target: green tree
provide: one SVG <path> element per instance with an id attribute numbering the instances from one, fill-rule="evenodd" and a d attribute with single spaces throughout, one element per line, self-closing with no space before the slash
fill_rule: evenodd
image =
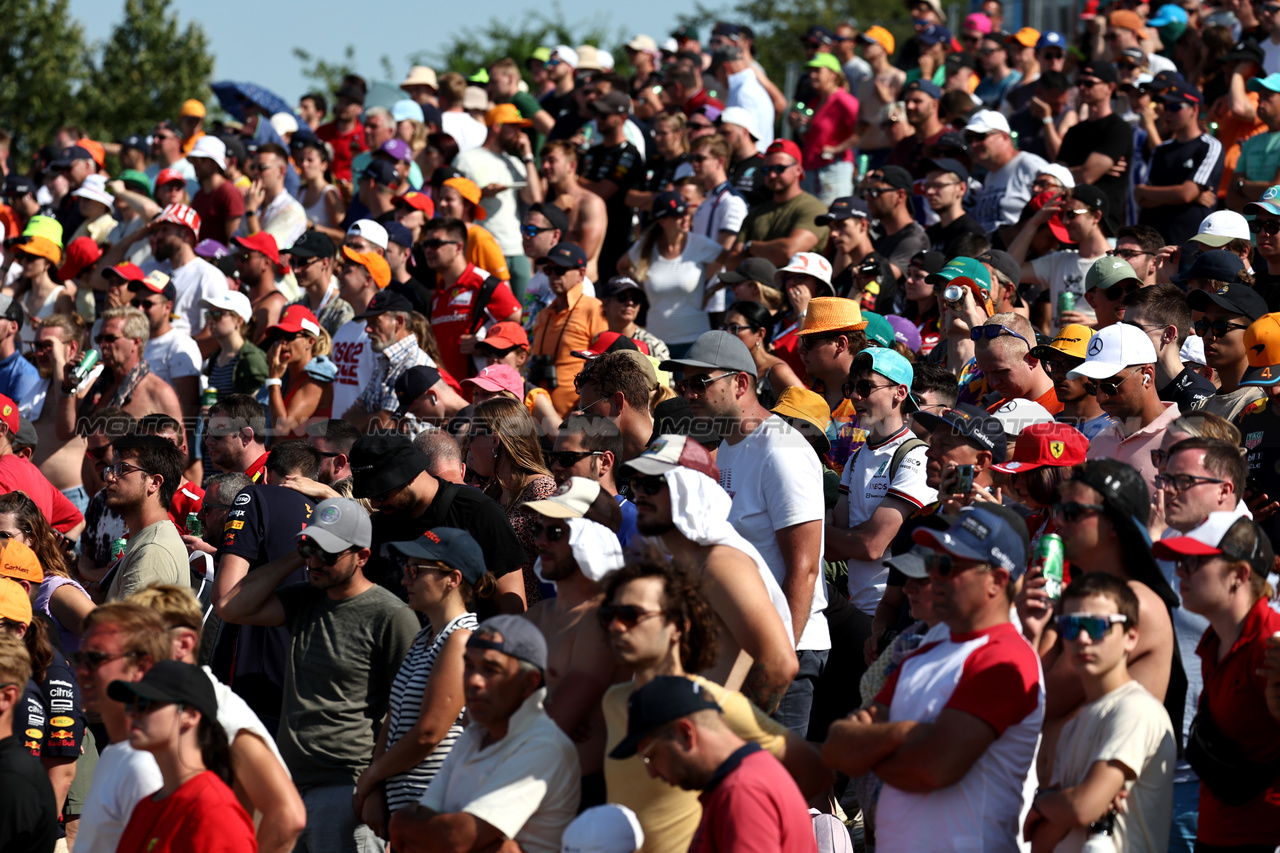
<path id="1" fill-rule="evenodd" d="M 354 45 L 348 44 L 345 49 L 341 61 L 332 61 L 315 55 L 301 47 L 294 47 L 292 53 L 302 64 L 302 76 L 316 84 L 314 88 L 329 97 L 335 94 L 345 76 L 358 73 L 356 69 L 356 50 Z"/>
<path id="2" fill-rule="evenodd" d="M 87 60 L 82 28 L 69 12 L 69 0 L 0 0 L 0 57 L 5 58 L 0 64 L 0 124 L 13 135 L 15 162 L 21 164 L 41 146 L 52 141 L 57 128 L 63 124 L 78 123 L 85 114 L 76 94 L 77 82 L 83 79 Z"/>
<path id="3" fill-rule="evenodd" d="M 188 23 L 184 29 L 170 8 L 170 0 L 125 0 L 123 21 L 117 25 L 102 47 L 101 57 L 81 93 L 85 109 L 86 128 L 92 136 L 111 139 L 148 130 L 153 123 L 166 118 L 176 120 L 183 102 L 191 97 L 206 101 L 210 98 L 209 82 L 214 67 L 207 36 L 198 24 Z"/>
<path id="4" fill-rule="evenodd" d="M 428 64 L 440 70 L 452 70 L 468 76 L 500 59 L 510 56 L 522 66 L 538 47 L 565 44 L 572 45 L 589 44 L 610 49 L 620 66 L 626 57 L 613 47 L 626 41 L 620 29 L 611 33 L 605 17 L 600 16 L 593 20 L 567 20 L 559 3 L 552 3 L 551 14 L 535 11 L 515 21 L 494 17 L 483 27 L 470 29 L 454 35 L 440 55 L 419 54 L 410 57 L 411 64 Z"/>

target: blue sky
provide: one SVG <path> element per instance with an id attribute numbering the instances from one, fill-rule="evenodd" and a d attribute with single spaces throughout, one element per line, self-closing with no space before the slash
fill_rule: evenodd
<path id="1" fill-rule="evenodd" d="M 380 56 L 389 56 L 398 75 L 408 71 L 407 56 L 423 51 L 438 53 L 451 34 L 480 26 L 494 16 L 511 21 L 531 9 L 550 9 L 550 5 L 526 0 L 482 0 L 476 4 L 449 0 L 382 0 L 376 3 L 358 4 L 336 0 L 309 0 L 305 3 L 252 0 L 173 0 L 172 5 L 182 23 L 193 20 L 200 23 L 209 37 L 216 61 L 214 78 L 253 82 L 272 90 L 292 104 L 309 87 L 291 50 L 298 45 L 314 54 L 340 60 L 347 44 L 355 44 L 358 71 L 371 79 L 382 79 Z M 646 32 L 660 41 L 674 26 L 677 13 L 691 8 L 687 0 L 646 0 L 642 3 L 606 3 L 590 6 L 569 0 L 561 5 L 567 19 L 604 20 L 612 31 Z M 82 22 L 89 40 L 105 40 L 122 14 L 122 0 L 71 0 L 71 11 Z"/>

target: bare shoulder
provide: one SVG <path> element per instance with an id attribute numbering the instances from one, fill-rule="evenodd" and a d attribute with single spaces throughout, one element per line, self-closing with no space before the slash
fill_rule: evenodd
<path id="1" fill-rule="evenodd" d="M 1139 601 L 1140 636 L 1145 634 L 1149 637 L 1158 632 L 1164 633 L 1172 630 L 1171 616 L 1164 602 L 1150 587 L 1141 582 L 1130 580 L 1129 585 L 1134 592 Z"/>

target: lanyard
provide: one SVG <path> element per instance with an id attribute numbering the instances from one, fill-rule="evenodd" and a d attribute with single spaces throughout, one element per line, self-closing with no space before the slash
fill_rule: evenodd
<path id="1" fill-rule="evenodd" d="M 584 290 L 569 309 L 568 315 L 559 333 L 554 350 L 550 353 L 540 353 L 545 355 L 549 355 L 553 357 L 553 361 L 558 355 L 563 337 L 575 311 L 585 294 Z M 542 351 L 548 329 L 552 321 L 549 319 L 547 324 L 543 329 L 543 333 L 540 340 L 539 349 Z"/>
<path id="2" fill-rule="evenodd" d="M 712 204 L 709 216 L 707 222 L 706 232 L 705 236 L 714 240 L 716 236 L 712 233 L 715 227 L 715 214 L 725 194 L 731 192 L 731 185 L 729 181 L 725 181 L 718 189 L 720 190 Z"/>

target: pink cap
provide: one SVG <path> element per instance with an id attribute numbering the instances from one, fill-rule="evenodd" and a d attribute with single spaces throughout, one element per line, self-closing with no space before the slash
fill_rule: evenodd
<path id="1" fill-rule="evenodd" d="M 967 16 L 964 21 L 962 30 L 971 30 L 976 31 L 985 35 L 991 33 L 994 28 L 990 19 L 986 14 L 980 12 L 976 12 Z"/>
<path id="2" fill-rule="evenodd" d="M 476 377 L 464 379 L 462 383 L 470 383 L 481 389 L 492 392 L 507 391 L 521 401 L 524 396 L 524 380 L 516 369 L 506 364 L 496 364 L 485 367 Z"/>

